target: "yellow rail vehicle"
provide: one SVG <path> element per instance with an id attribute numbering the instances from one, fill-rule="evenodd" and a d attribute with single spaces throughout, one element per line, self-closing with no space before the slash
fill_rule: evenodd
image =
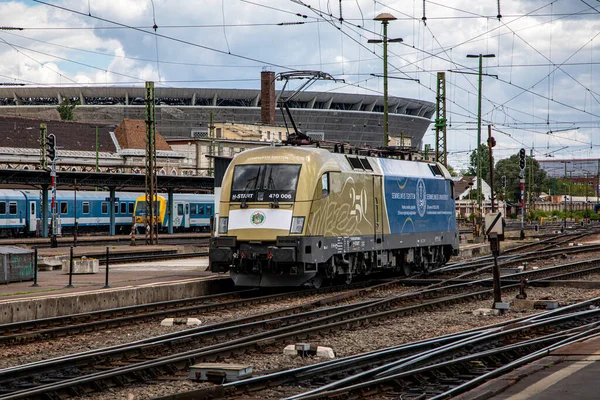
<path id="1" fill-rule="evenodd" d="M 323 280 L 340 279 L 349 282 L 353 276 L 389 269 L 408 273 L 444 264 L 459 247 L 454 208 L 453 184 L 447 171 L 439 164 L 334 153 L 322 149 L 302 147 L 272 147 L 245 151 L 233 160 L 223 179 L 217 237 L 211 242 L 210 261 L 212 271 L 229 271 L 237 286 L 319 286 Z"/>

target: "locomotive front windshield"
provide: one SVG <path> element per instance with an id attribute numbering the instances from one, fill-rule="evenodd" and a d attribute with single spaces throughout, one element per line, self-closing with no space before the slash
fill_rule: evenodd
<path id="1" fill-rule="evenodd" d="M 147 203 L 143 201 L 139 201 L 137 204 L 135 212 L 136 217 L 137 216 L 142 216 L 147 214 Z M 155 201 L 154 202 L 154 216 L 158 216 L 159 212 L 159 202 Z"/>
<path id="2" fill-rule="evenodd" d="M 239 165 L 235 166 L 231 193 L 231 201 L 261 202 L 284 201 L 294 201 L 301 165 L 289 164 L 269 164 L 261 165 L 254 164 L 250 165 Z"/>

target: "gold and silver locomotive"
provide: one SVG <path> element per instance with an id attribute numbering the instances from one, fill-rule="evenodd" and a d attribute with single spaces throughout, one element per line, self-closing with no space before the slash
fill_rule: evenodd
<path id="1" fill-rule="evenodd" d="M 210 246 L 210 265 L 213 272 L 229 272 L 237 286 L 319 286 L 325 280 L 351 281 L 353 276 L 388 270 L 408 274 L 415 270 L 425 270 L 445 264 L 458 247 L 458 232 L 456 226 L 453 182 L 442 164 L 334 153 L 313 147 L 270 147 L 246 151 L 236 156 L 224 175 L 219 208 L 218 231 Z"/>

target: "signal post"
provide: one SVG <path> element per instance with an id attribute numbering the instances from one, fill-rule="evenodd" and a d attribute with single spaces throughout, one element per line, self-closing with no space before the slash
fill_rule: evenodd
<path id="1" fill-rule="evenodd" d="M 525 238 L 524 227 L 525 207 L 524 196 L 525 178 L 526 154 L 526 150 L 522 147 L 519 152 L 520 179 L 520 195 L 521 217 L 521 225 L 520 238 L 521 240 Z"/>
<path id="2" fill-rule="evenodd" d="M 46 150 L 46 156 L 51 162 L 50 166 L 51 184 L 52 199 L 51 200 L 51 247 L 56 249 L 57 245 L 57 228 L 56 191 L 56 138 L 54 134 L 47 135 Z M 47 207 L 44 203 L 41 207 Z"/>

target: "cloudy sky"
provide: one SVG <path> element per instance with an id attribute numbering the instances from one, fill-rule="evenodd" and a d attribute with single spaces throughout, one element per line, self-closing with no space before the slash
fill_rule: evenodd
<path id="1" fill-rule="evenodd" d="M 488 0 L 484 1 L 462 0 L 428 1 L 415 0 L 124 0 L 0 0 L 0 82 L 35 85 L 142 85 L 146 79 L 170 87 L 260 88 L 259 73 L 265 68 L 278 72 L 297 69 L 322 70 L 347 83 L 318 82 L 310 90 L 379 94 L 383 91 L 383 80 L 376 76 L 383 72 L 382 49 L 380 44 L 367 44 L 368 39 L 381 39 L 381 24 L 372 20 L 379 13 L 386 12 L 398 17 L 388 27 L 389 38 L 403 38 L 403 43 L 389 44 L 390 95 L 436 102 L 436 72 L 445 71 L 447 80 L 448 143 L 450 163 L 459 168 L 465 167 L 469 154 L 477 145 L 478 58 L 467 58 L 467 54 L 495 54 L 483 61 L 482 135 L 487 138 L 487 125 L 492 124 L 498 144 L 495 150 L 498 157 L 508 157 L 524 147 L 538 158 L 583 158 L 600 156 L 600 77 L 597 63 L 600 58 L 600 2 L 596 0 Z M 425 136 L 425 143 L 433 143 L 434 137 L 432 131 Z"/>

